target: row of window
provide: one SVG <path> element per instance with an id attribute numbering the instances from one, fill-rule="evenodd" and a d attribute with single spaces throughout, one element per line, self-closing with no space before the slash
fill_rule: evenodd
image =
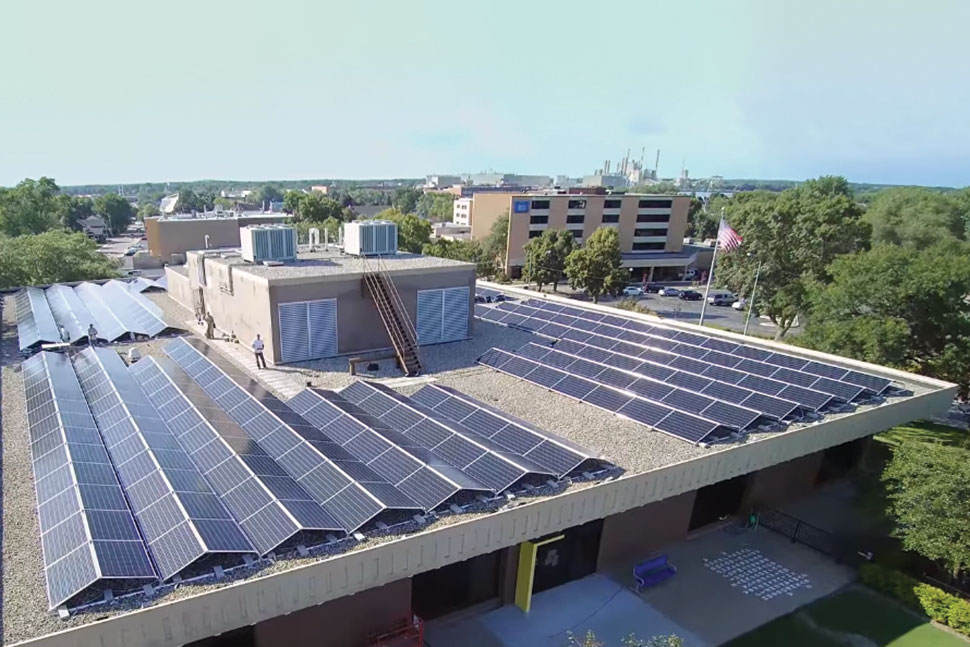
<path id="1" fill-rule="evenodd" d="M 637 216 L 637 223 L 664 223 L 669 222 L 670 214 L 641 214 Z"/>
<path id="2" fill-rule="evenodd" d="M 638 216 L 637 223 L 665 223 L 669 221 L 669 216 Z M 530 215 L 530 224 L 548 224 L 549 220 L 549 215 Z M 619 223 L 619 214 L 603 214 L 601 222 L 605 224 Z M 567 215 L 566 220 L 567 224 L 582 224 L 585 220 L 585 215 Z M 652 234 L 642 234 L 645 235 L 654 235 Z M 661 233 L 665 233 L 664 229 Z"/>
<path id="3" fill-rule="evenodd" d="M 662 250 L 664 249 L 665 243 L 661 242 L 634 242 L 632 246 L 632 251 L 639 251 Z"/>
<path id="4" fill-rule="evenodd" d="M 634 236 L 640 237 L 641 236 L 667 236 L 667 229 L 649 228 L 644 228 L 642 229 L 635 229 Z"/>
<path id="5" fill-rule="evenodd" d="M 672 202 L 668 199 L 641 199 L 638 203 L 638 208 L 671 208 Z M 547 199 L 543 200 L 532 200 L 530 206 L 532 210 L 546 210 L 550 208 L 551 201 Z M 585 209 L 588 202 L 584 199 L 570 199 L 567 205 L 569 209 Z M 608 199 L 604 201 L 604 209 L 620 209 L 622 204 L 622 199 Z"/>

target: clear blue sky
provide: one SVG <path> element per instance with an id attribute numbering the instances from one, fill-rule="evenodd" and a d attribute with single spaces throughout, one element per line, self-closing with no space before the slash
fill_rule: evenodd
<path id="1" fill-rule="evenodd" d="M 47 174 L 63 184 L 203 179 L 369 178 L 494 169 L 508 172 L 581 175 L 626 152 L 661 148 L 661 176 L 676 176 L 684 160 L 692 175 L 799 179 L 833 172 L 857 181 L 970 185 L 970 0 L 792 0 L 553 2 L 250 1 L 4 0 L 0 44 L 0 186 Z"/>

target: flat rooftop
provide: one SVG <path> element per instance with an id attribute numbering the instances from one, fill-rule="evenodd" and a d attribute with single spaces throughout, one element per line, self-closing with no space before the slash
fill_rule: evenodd
<path id="1" fill-rule="evenodd" d="M 235 255 L 214 255 L 206 257 L 209 262 L 233 267 L 233 272 L 242 272 L 273 281 L 293 279 L 308 279 L 359 275 L 377 269 L 378 263 L 376 258 L 365 259 L 332 251 L 300 252 L 296 261 L 273 266 L 251 263 Z M 474 264 L 454 260 L 416 254 L 401 253 L 381 257 L 382 266 L 389 272 L 420 272 L 445 268 L 460 269 L 474 269 Z"/>
<path id="2" fill-rule="evenodd" d="M 776 463 L 920 417 L 947 405 L 954 395 L 950 384 L 827 356 L 827 360 L 890 378 L 906 395 L 824 416 L 819 422 L 793 424 L 780 433 L 751 432 L 742 441 L 697 446 L 475 362 L 491 347 L 512 351 L 538 339 L 535 334 L 477 319 L 474 337 L 465 341 L 421 347 L 425 376 L 404 379 L 389 361 L 380 361 L 378 371 L 349 376 L 346 357 L 298 363 L 252 375 L 284 399 L 311 382 L 315 388 L 341 389 L 357 379 L 375 379 L 409 396 L 427 382 L 446 385 L 583 446 L 617 466 L 604 480 L 579 478 L 555 487 L 520 495 L 512 501 L 470 508 L 461 514 L 443 514 L 423 525 L 411 524 L 317 550 L 304 557 L 295 555 L 237 570 L 221 580 L 209 579 L 106 605 L 62 619 L 48 612 L 29 444 L 12 297 L 3 310 L 2 340 L 3 506 L 4 528 L 3 637 L 6 645 L 84 626 L 93 631 L 56 644 L 85 644 L 114 631 L 104 645 L 121 644 L 120 634 L 161 636 L 159 645 L 174 645 L 330 600 L 552 531 L 640 505 L 734 475 Z M 215 259 L 258 275 L 283 278 L 327 275 L 364 271 L 360 258 L 319 254 L 293 266 L 269 267 L 243 264 L 239 258 Z M 182 326 L 192 315 L 163 292 L 145 295 L 161 307 L 170 324 Z M 393 262 L 405 270 L 468 264 L 403 254 Z M 210 344 L 245 369 L 240 348 L 218 340 Z M 268 609 L 254 606 L 255 595 L 280 596 L 289 601 Z M 167 338 L 137 344 L 143 355 L 159 356 Z M 205 605 L 193 602 L 217 590 L 235 598 L 222 597 Z M 325 591 L 309 592 L 306 577 L 328 582 Z M 519 300 L 537 295 L 511 289 Z M 686 330 L 698 330 L 690 324 L 671 324 Z M 705 330 L 737 340 L 739 336 Z M 788 346 L 790 353 L 806 352 Z"/>

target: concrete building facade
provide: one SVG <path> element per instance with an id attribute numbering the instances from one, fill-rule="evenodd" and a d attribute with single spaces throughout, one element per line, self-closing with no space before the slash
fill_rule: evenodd
<path id="1" fill-rule="evenodd" d="M 290 217 L 283 214 L 267 215 L 244 215 L 233 217 L 172 217 L 146 218 L 145 225 L 149 254 L 170 263 L 173 255 L 185 254 L 187 251 L 228 247 L 238 247 L 240 243 L 240 228 L 252 225 L 285 223 Z"/>

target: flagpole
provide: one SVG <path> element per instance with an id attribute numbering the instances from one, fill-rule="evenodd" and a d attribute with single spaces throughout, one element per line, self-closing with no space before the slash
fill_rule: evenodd
<path id="1" fill-rule="evenodd" d="M 755 301 L 756 292 L 763 261 L 759 259 L 759 264 L 757 268 L 752 291 L 748 305 L 748 309 L 743 330 L 743 335 L 746 336 L 748 331 L 749 324 L 752 311 Z"/>
<path id="2" fill-rule="evenodd" d="M 698 325 L 703 325 L 712 281 L 714 273 L 717 254 L 719 243 L 721 224 L 723 221 L 724 208 L 722 206 L 721 213 L 721 218 L 718 229 L 718 235 L 715 241 L 714 251 L 712 257 L 712 262 L 710 267 L 706 289 L 703 301 Z"/>

